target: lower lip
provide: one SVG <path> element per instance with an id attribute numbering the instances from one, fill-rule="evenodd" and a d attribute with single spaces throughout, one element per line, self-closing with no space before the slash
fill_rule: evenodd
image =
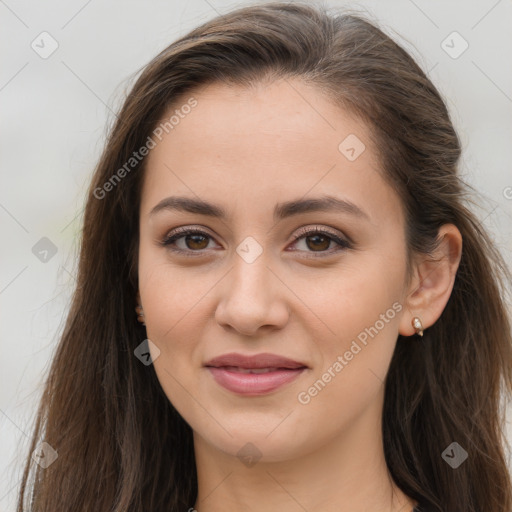
<path id="1" fill-rule="evenodd" d="M 245 373 L 227 370 L 226 368 L 211 367 L 207 367 L 213 376 L 217 383 L 230 391 L 240 394 L 247 395 L 259 395 L 269 393 L 290 382 L 296 379 L 306 368 L 292 369 L 282 369 L 270 372 L 257 374 L 253 373 Z"/>

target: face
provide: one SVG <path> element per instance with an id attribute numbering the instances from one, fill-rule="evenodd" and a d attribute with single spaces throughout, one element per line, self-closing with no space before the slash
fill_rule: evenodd
<path id="1" fill-rule="evenodd" d="M 179 110 L 179 122 L 165 132 L 148 156 L 140 210 L 139 289 L 149 339 L 154 343 L 154 368 L 165 394 L 193 430 L 195 439 L 226 454 L 235 455 L 250 442 L 265 461 L 289 460 L 335 441 L 371 419 L 376 430 L 382 407 L 384 380 L 396 342 L 405 298 L 406 247 L 403 211 L 398 196 L 382 178 L 368 127 L 335 105 L 318 90 L 297 80 L 283 80 L 247 88 L 216 83 L 198 90 L 173 107 L 166 119 Z M 235 353 L 243 357 L 211 363 L 212 359 Z M 242 359 L 268 353 L 280 358 Z M 193 207 L 191 201 L 202 201 L 213 207 Z M 168 198 L 188 198 L 188 204 Z M 187 101 L 195 107 L 183 108 Z"/>

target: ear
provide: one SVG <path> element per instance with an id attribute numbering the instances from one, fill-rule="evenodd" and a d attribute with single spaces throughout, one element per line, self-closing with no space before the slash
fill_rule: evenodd
<path id="1" fill-rule="evenodd" d="M 404 336 L 410 336 L 416 333 L 411 323 L 414 317 L 419 317 L 425 329 L 434 324 L 441 315 L 448 301 L 452 291 L 456 273 L 460 262 L 462 251 L 462 236 L 456 226 L 452 224 L 444 224 L 438 231 L 439 246 L 431 255 L 418 255 L 414 264 L 413 275 L 405 300 L 405 310 L 399 325 L 399 333 Z"/>

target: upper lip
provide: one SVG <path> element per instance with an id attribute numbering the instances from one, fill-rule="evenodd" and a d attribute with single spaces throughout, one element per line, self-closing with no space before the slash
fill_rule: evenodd
<path id="1" fill-rule="evenodd" d="M 307 367 L 304 363 L 292 360 L 283 356 L 269 353 L 262 353 L 250 356 L 236 353 L 228 353 L 214 358 L 205 363 L 205 366 L 216 367 L 224 367 L 231 366 L 248 369 L 275 368 L 286 368 L 293 369 Z"/>

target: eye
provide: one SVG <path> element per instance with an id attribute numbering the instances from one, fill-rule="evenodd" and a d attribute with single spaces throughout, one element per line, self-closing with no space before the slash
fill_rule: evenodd
<path id="1" fill-rule="evenodd" d="M 213 237 L 206 232 L 195 228 L 186 228 L 178 228 L 170 233 L 162 240 L 161 245 L 174 252 L 193 257 L 202 255 L 204 250 L 209 248 L 209 239 L 213 241 Z M 310 228 L 302 228 L 292 241 L 295 244 L 300 241 L 304 241 L 306 249 L 304 252 L 322 253 L 320 257 L 329 255 L 352 247 L 351 242 L 328 230 L 315 227 L 314 229 Z M 339 247 L 327 251 L 333 242 Z"/>
<path id="2" fill-rule="evenodd" d="M 328 256 L 343 250 L 351 248 L 352 244 L 348 240 L 341 237 L 338 234 L 317 226 L 314 229 L 310 228 L 302 228 L 294 238 L 294 242 L 303 241 L 306 248 L 311 250 L 306 252 L 322 253 L 320 256 L 312 256 L 317 257 Z M 326 252 L 333 242 L 339 246 Z"/>
<path id="3" fill-rule="evenodd" d="M 167 235 L 161 243 L 165 247 L 172 251 L 183 254 L 187 256 L 197 256 L 201 254 L 190 254 L 200 252 L 204 249 L 208 248 L 208 240 L 213 238 L 207 233 L 198 229 L 188 228 L 178 228 Z M 178 241 L 182 243 L 178 246 Z"/>

